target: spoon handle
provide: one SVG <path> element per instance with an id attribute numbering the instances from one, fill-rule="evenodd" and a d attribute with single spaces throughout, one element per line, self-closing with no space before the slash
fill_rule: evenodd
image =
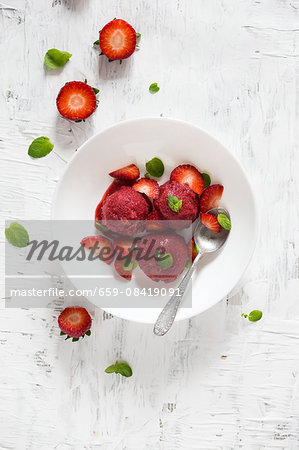
<path id="1" fill-rule="evenodd" d="M 172 325 L 176 316 L 177 312 L 186 289 L 189 282 L 191 278 L 195 268 L 202 254 L 198 253 L 192 265 L 180 283 L 174 295 L 170 299 L 165 306 L 159 316 L 155 324 L 154 329 L 154 334 L 161 336 L 165 335 Z"/>

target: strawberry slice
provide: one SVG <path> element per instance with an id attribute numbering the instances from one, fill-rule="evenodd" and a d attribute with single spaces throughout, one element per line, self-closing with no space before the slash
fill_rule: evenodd
<path id="1" fill-rule="evenodd" d="M 192 262 L 194 261 L 199 251 L 197 246 L 195 242 L 193 236 L 192 238 L 189 242 L 188 247 L 189 254 L 191 254 Z"/>
<path id="2" fill-rule="evenodd" d="M 105 192 L 101 200 L 97 206 L 95 212 L 95 221 L 97 222 L 101 220 L 102 220 L 102 210 L 104 202 L 108 196 L 112 194 L 118 190 L 120 188 L 119 185 L 120 182 L 118 180 L 114 180 L 109 186 Z"/>
<path id="3" fill-rule="evenodd" d="M 77 338 L 81 337 L 86 333 L 90 330 L 92 322 L 89 314 L 85 308 L 81 307 L 68 307 L 62 311 L 58 318 L 58 325 L 62 332 L 61 334 L 66 334 L 70 337 L 75 338 L 72 340 L 78 340 Z"/>
<path id="4" fill-rule="evenodd" d="M 141 178 L 132 186 L 135 190 L 141 193 L 143 193 L 147 196 L 152 199 L 155 199 L 159 197 L 159 185 L 156 180 L 145 178 Z"/>
<path id="5" fill-rule="evenodd" d="M 82 239 L 80 244 L 86 248 L 86 249 L 91 250 L 96 247 L 96 249 L 93 254 L 94 258 L 95 257 L 100 255 L 100 259 L 103 261 L 107 264 L 111 264 L 112 261 L 114 256 L 113 250 L 114 250 L 113 246 L 110 240 L 102 236 L 89 236 Z"/>
<path id="6" fill-rule="evenodd" d="M 126 264 L 126 260 L 120 260 L 116 259 L 115 262 L 115 268 L 118 274 L 123 278 L 129 281 L 132 279 L 132 275 L 133 269 L 137 263 L 136 262 L 136 261 L 129 262 L 127 266 Z M 132 269 L 129 268 L 133 267 L 132 268 Z"/>
<path id="7" fill-rule="evenodd" d="M 200 172 L 193 166 L 188 164 L 184 164 L 177 167 L 173 170 L 170 176 L 170 181 L 175 181 L 181 184 L 187 184 L 193 191 L 199 195 L 201 195 L 204 189 L 204 180 Z"/>
<path id="8" fill-rule="evenodd" d="M 147 217 L 146 226 L 146 230 L 149 231 L 157 231 L 164 230 L 165 228 L 161 222 L 163 219 L 163 218 L 159 211 L 155 210 L 153 210 Z"/>
<path id="9" fill-rule="evenodd" d="M 200 217 L 202 224 L 211 230 L 216 233 L 219 233 L 221 228 L 221 227 L 217 219 L 217 217 L 211 214 L 203 213 L 202 214 L 201 212 Z"/>
<path id="10" fill-rule="evenodd" d="M 95 213 L 95 221 L 98 222 L 102 220 L 102 210 L 104 202 L 107 198 L 110 195 L 117 191 L 123 186 L 131 186 L 133 182 L 134 181 L 126 180 L 114 180 L 107 189 L 104 194 L 101 200 L 97 206 Z"/>
<path id="11" fill-rule="evenodd" d="M 121 277 L 129 281 L 130 281 L 132 277 L 132 273 L 137 264 L 135 260 L 135 254 L 132 252 L 130 257 L 127 260 L 125 257 L 130 254 L 133 243 L 131 239 L 124 238 L 120 239 L 114 241 L 114 249 L 118 252 L 118 256 L 117 256 L 114 264 L 117 272 Z"/>
<path id="12" fill-rule="evenodd" d="M 134 29 L 130 24 L 125 21 L 121 19 L 115 19 L 104 26 L 100 32 L 99 43 L 101 50 L 110 60 L 118 60 L 125 59 L 129 57 L 134 53 L 136 46 L 136 33 Z"/>
<path id="13" fill-rule="evenodd" d="M 224 189 L 222 185 L 216 184 L 218 185 L 212 185 L 207 188 L 203 193 L 200 199 L 199 205 L 200 207 L 200 211 L 205 213 L 206 212 L 213 208 L 217 207 L 222 195 Z"/>
<path id="14" fill-rule="evenodd" d="M 140 173 L 139 169 L 138 168 L 135 164 L 131 164 L 129 165 L 114 171 L 108 174 L 112 177 L 121 180 L 135 180 L 139 177 Z"/>
<path id="15" fill-rule="evenodd" d="M 92 87 L 85 83 L 80 81 L 71 81 L 61 88 L 56 100 L 57 107 L 60 114 L 64 117 L 71 120 L 77 121 L 84 120 L 90 116 L 95 110 L 97 106 L 97 102 L 95 93 Z"/>

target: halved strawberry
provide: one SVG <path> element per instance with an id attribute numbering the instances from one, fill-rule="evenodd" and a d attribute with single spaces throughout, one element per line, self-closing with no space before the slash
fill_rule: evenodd
<path id="1" fill-rule="evenodd" d="M 221 227 L 217 219 L 217 217 L 211 214 L 203 213 L 200 214 L 200 219 L 203 225 L 210 229 L 211 230 L 216 233 L 219 233 Z"/>
<path id="2" fill-rule="evenodd" d="M 118 60 L 125 59 L 132 55 L 135 50 L 136 46 L 136 33 L 134 29 L 130 24 L 125 21 L 121 19 L 114 19 L 114 20 L 105 25 L 100 32 L 99 40 L 99 44 L 102 52 L 111 60 Z"/>
<path id="3" fill-rule="evenodd" d="M 140 172 L 137 166 L 133 164 L 129 165 L 109 173 L 110 176 L 117 179 L 122 180 L 135 180 L 139 177 L 140 173 Z"/>
<path id="4" fill-rule="evenodd" d="M 114 264 L 115 268 L 119 275 L 127 280 L 131 280 L 133 271 L 137 264 L 135 260 L 135 255 L 132 251 L 133 240 L 128 238 L 121 238 L 114 241 L 114 248 L 117 252 L 117 256 Z M 125 257 L 131 255 L 127 258 Z"/>
<path id="5" fill-rule="evenodd" d="M 164 230 L 165 228 L 161 222 L 163 219 L 163 218 L 159 211 L 155 210 L 154 210 L 147 216 L 146 223 L 146 230 L 149 231 L 157 231 Z"/>
<path id="6" fill-rule="evenodd" d="M 84 247 L 89 250 L 96 248 L 96 249 L 93 254 L 94 257 L 101 255 L 101 260 L 110 265 L 112 261 L 114 256 L 114 251 L 113 253 L 114 248 L 110 240 L 102 236 L 89 236 L 84 238 L 83 238 L 80 243 Z"/>
<path id="7" fill-rule="evenodd" d="M 110 195 L 119 189 L 118 184 L 118 180 L 114 180 L 109 186 L 105 192 L 101 200 L 98 204 L 95 211 L 95 222 L 102 220 L 102 210 L 104 202 L 109 195 Z"/>
<path id="8" fill-rule="evenodd" d="M 145 178 L 141 178 L 132 186 L 135 190 L 141 193 L 143 193 L 150 198 L 155 199 L 159 197 L 159 185 L 156 180 Z"/>
<path id="9" fill-rule="evenodd" d="M 115 268 L 118 274 L 123 278 L 129 281 L 132 279 L 132 275 L 133 271 L 136 267 L 137 266 L 137 262 L 132 260 L 126 265 L 126 259 L 120 260 L 121 259 L 116 259 L 115 262 Z"/>
<path id="10" fill-rule="evenodd" d="M 77 340 L 86 333 L 89 335 L 88 331 L 90 330 L 92 322 L 91 318 L 89 314 L 85 308 L 81 307 L 66 307 L 58 317 L 58 324 L 62 334 L 68 335 L 67 338 L 70 337 L 75 338 L 72 340 Z"/>
<path id="11" fill-rule="evenodd" d="M 213 208 L 217 207 L 222 195 L 224 189 L 222 185 L 218 184 L 216 185 L 212 185 L 207 188 L 203 193 L 200 199 L 199 205 L 200 207 L 200 211 L 205 213 L 206 212 Z"/>
<path id="12" fill-rule="evenodd" d="M 172 172 L 170 176 L 170 181 L 175 181 L 181 184 L 187 184 L 193 191 L 199 195 L 201 195 L 204 189 L 204 180 L 201 174 L 194 166 L 188 164 L 184 164 L 175 168 Z"/>
<path id="13" fill-rule="evenodd" d="M 192 259 L 192 263 L 194 261 L 199 251 L 197 246 L 195 242 L 193 236 L 192 238 L 189 242 L 188 247 L 189 254 L 191 254 Z"/>
<path id="14" fill-rule="evenodd" d="M 68 119 L 76 121 L 85 119 L 91 115 L 95 110 L 97 106 L 97 102 L 95 93 L 92 87 L 85 83 L 80 81 L 71 81 L 62 87 L 57 97 L 56 102 L 58 110 L 62 116 Z"/>
<path id="15" fill-rule="evenodd" d="M 112 194 L 118 190 L 123 186 L 131 186 L 133 182 L 134 181 L 126 180 L 114 180 L 109 186 L 105 192 L 101 200 L 97 206 L 95 213 L 95 221 L 98 222 L 102 219 L 102 210 L 104 202 L 108 196 Z"/>

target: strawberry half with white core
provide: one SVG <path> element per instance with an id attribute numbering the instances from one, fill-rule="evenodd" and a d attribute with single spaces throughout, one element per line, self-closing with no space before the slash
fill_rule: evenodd
<path id="1" fill-rule="evenodd" d="M 92 87 L 85 83 L 80 81 L 72 81 L 65 84 L 61 89 L 57 97 L 56 102 L 59 113 L 64 117 L 70 120 L 77 121 L 84 120 L 90 116 L 95 110 L 97 106 L 97 102 L 95 93 Z"/>
<path id="2" fill-rule="evenodd" d="M 127 265 L 126 263 L 126 259 L 120 260 L 116 259 L 115 262 L 115 268 L 118 274 L 123 278 L 129 281 L 132 279 L 132 273 L 133 271 L 137 266 L 138 265 L 136 261 L 132 259 Z"/>
<path id="3" fill-rule="evenodd" d="M 200 216 L 201 221 L 203 225 L 210 229 L 212 231 L 219 234 L 221 227 L 217 219 L 217 217 L 211 214 L 203 213 L 201 213 Z"/>
<path id="4" fill-rule="evenodd" d="M 124 180 L 135 180 L 139 177 L 140 173 L 139 169 L 138 168 L 135 164 L 131 164 L 129 165 L 121 168 L 109 173 L 110 176 L 117 179 Z"/>
<path id="5" fill-rule="evenodd" d="M 81 240 L 80 244 L 90 251 L 93 251 L 92 259 L 98 258 L 103 261 L 108 265 L 112 262 L 114 255 L 113 246 L 110 240 L 102 236 L 88 236 Z"/>
<path id="6" fill-rule="evenodd" d="M 172 172 L 170 176 L 170 181 L 175 181 L 181 184 L 187 184 L 193 191 L 199 195 L 201 195 L 204 189 L 204 180 L 201 174 L 194 166 L 188 164 L 184 164 L 175 168 Z"/>
<path id="7" fill-rule="evenodd" d="M 63 310 L 58 319 L 58 324 L 62 334 L 67 335 L 67 338 L 73 337 L 73 341 L 77 341 L 80 337 L 86 335 L 84 334 L 90 335 L 90 330 L 92 322 L 91 318 L 89 314 L 85 308 L 81 307 L 68 307 Z"/>
<path id="8" fill-rule="evenodd" d="M 124 238 L 114 241 L 114 249 L 117 253 L 114 265 L 117 272 L 121 277 L 129 281 L 131 280 L 133 271 L 137 266 L 138 264 L 135 259 L 135 252 L 132 250 L 133 246 L 133 241 L 129 239 Z"/>
<path id="9" fill-rule="evenodd" d="M 114 19 L 114 20 L 105 25 L 103 29 L 100 31 L 99 42 L 100 47 L 102 52 L 111 60 L 120 60 L 125 59 L 129 57 L 134 53 L 136 46 L 136 33 L 134 29 L 130 24 L 125 21 L 121 19 Z"/>
<path id="10" fill-rule="evenodd" d="M 136 182 L 132 187 L 137 191 L 144 194 L 148 197 L 154 199 L 158 198 L 159 196 L 159 185 L 156 180 L 151 179 L 147 178 L 142 178 Z"/>
<path id="11" fill-rule="evenodd" d="M 199 205 L 200 207 L 200 211 L 204 213 L 218 206 L 220 200 L 224 189 L 222 185 L 218 184 L 216 185 L 212 185 L 207 188 L 206 189 L 203 193 L 200 199 Z"/>
<path id="12" fill-rule="evenodd" d="M 194 261 L 199 251 L 198 247 L 197 246 L 193 237 L 192 238 L 189 242 L 188 247 L 188 251 L 189 251 L 192 258 L 192 262 Z"/>

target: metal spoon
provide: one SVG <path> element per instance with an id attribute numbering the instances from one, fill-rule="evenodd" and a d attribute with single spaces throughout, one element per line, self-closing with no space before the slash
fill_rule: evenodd
<path id="1" fill-rule="evenodd" d="M 199 251 L 193 263 L 179 285 L 178 290 L 171 298 L 161 312 L 154 326 L 154 335 L 162 336 L 168 332 L 173 323 L 188 284 L 197 265 L 200 259 L 204 254 L 218 251 L 224 244 L 230 232 L 221 227 L 221 232 L 216 233 L 206 227 L 199 221 L 194 232 L 194 239 Z M 222 208 L 213 208 L 207 212 L 216 216 L 219 214 L 225 214 L 230 219 L 229 212 Z"/>

